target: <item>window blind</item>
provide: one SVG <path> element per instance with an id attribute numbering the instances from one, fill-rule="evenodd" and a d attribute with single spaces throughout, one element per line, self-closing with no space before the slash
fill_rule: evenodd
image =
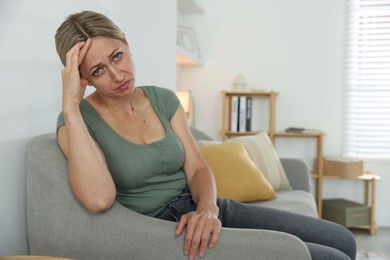
<path id="1" fill-rule="evenodd" d="M 349 0 L 347 7 L 347 34 L 346 77 L 344 136 L 343 155 L 349 157 L 384 159 L 390 159 L 390 0 Z"/>

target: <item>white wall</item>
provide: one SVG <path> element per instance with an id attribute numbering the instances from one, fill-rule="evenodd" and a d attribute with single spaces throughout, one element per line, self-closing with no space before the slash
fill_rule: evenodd
<path id="1" fill-rule="evenodd" d="M 179 89 L 190 89 L 194 97 L 195 109 L 195 126 L 207 132 L 215 138 L 219 138 L 219 131 L 221 127 L 221 90 L 231 90 L 233 80 L 239 72 L 247 78 L 248 85 L 260 85 L 269 90 L 278 91 L 276 129 L 280 131 L 291 126 L 300 126 L 310 128 L 318 128 L 326 132 L 324 155 L 340 155 L 342 139 L 343 94 L 344 28 L 346 0 L 297 0 L 293 1 L 281 0 L 214 0 L 202 2 L 206 5 L 206 14 L 200 15 L 180 16 L 178 22 L 195 28 L 205 65 L 197 67 L 181 67 L 177 76 Z M 377 223 L 390 226 L 390 204 L 385 203 L 390 185 L 390 162 L 366 162 L 365 168 L 383 177 L 377 184 Z M 276 146 L 281 157 L 292 157 L 303 158 L 312 164 L 316 150 L 314 140 L 278 139 Z M 349 199 L 363 199 L 363 184 L 358 182 L 344 181 L 324 181 L 324 197 L 345 197 Z"/>
<path id="2" fill-rule="evenodd" d="M 24 0 L 1 0 L 0 5 L 0 91 L 0 250 L 0 255 L 24 254 L 28 253 L 26 230 L 25 170 L 25 146 L 29 137 L 40 134 L 55 131 L 56 118 L 61 108 L 61 72 L 62 66 L 55 52 L 54 37 L 57 28 L 68 14 L 84 10 L 93 10 L 104 13 L 117 23 L 125 32 L 132 50 L 137 73 L 137 81 L 138 85 L 153 84 L 174 89 L 176 80 L 175 50 L 176 36 L 176 0 L 113 0 L 109 1 L 75 0 L 38 0 L 34 1 Z"/>

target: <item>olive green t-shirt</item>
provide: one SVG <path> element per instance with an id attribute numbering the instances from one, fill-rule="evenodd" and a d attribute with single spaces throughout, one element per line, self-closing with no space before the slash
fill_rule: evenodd
<path id="1" fill-rule="evenodd" d="M 80 104 L 80 110 L 84 121 L 91 135 L 99 145 L 104 154 L 111 174 L 115 183 L 117 192 L 116 197 L 117 201 L 130 209 L 145 215 L 154 216 L 156 213 L 179 195 L 185 187 L 187 183 L 186 177 L 183 171 L 184 157 L 184 149 L 180 141 L 171 128 L 170 121 L 176 112 L 180 102 L 174 93 L 168 89 L 151 86 L 138 87 L 143 90 L 166 130 L 166 134 L 163 139 L 147 144 L 138 144 L 130 142 L 113 130 L 91 105 L 84 98 Z M 61 126 L 65 124 L 62 111 L 57 119 L 57 129 Z"/>

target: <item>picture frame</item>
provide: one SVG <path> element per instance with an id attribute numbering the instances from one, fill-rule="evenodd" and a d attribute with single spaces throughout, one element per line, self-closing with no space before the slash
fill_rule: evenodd
<path id="1" fill-rule="evenodd" d="M 195 31 L 193 28 L 181 25 L 177 25 L 177 45 L 186 51 L 194 55 L 195 56 L 200 58 L 201 56 L 196 36 Z"/>

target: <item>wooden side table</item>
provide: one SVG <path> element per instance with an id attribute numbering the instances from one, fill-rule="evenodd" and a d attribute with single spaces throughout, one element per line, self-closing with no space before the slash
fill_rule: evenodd
<path id="1" fill-rule="evenodd" d="M 373 174 L 369 172 L 367 172 L 364 174 L 356 177 L 334 176 L 323 175 L 322 177 L 323 179 L 344 180 L 352 180 L 363 181 L 364 183 L 364 204 L 370 207 L 370 224 L 367 226 L 359 226 L 355 228 L 368 229 L 371 235 L 376 233 L 377 226 L 375 220 L 375 201 L 376 185 L 376 181 L 381 179 L 379 175 Z"/>
<path id="2" fill-rule="evenodd" d="M 272 141 L 275 146 L 276 138 L 278 137 L 301 138 L 312 138 L 316 139 L 316 146 L 317 150 L 316 155 L 317 163 L 312 176 L 315 180 L 315 192 L 317 207 L 318 214 L 319 218 L 322 218 L 322 197 L 323 163 L 323 150 L 324 138 L 326 134 L 322 132 L 314 133 L 301 133 L 279 132 L 275 132 L 272 136 Z"/>

